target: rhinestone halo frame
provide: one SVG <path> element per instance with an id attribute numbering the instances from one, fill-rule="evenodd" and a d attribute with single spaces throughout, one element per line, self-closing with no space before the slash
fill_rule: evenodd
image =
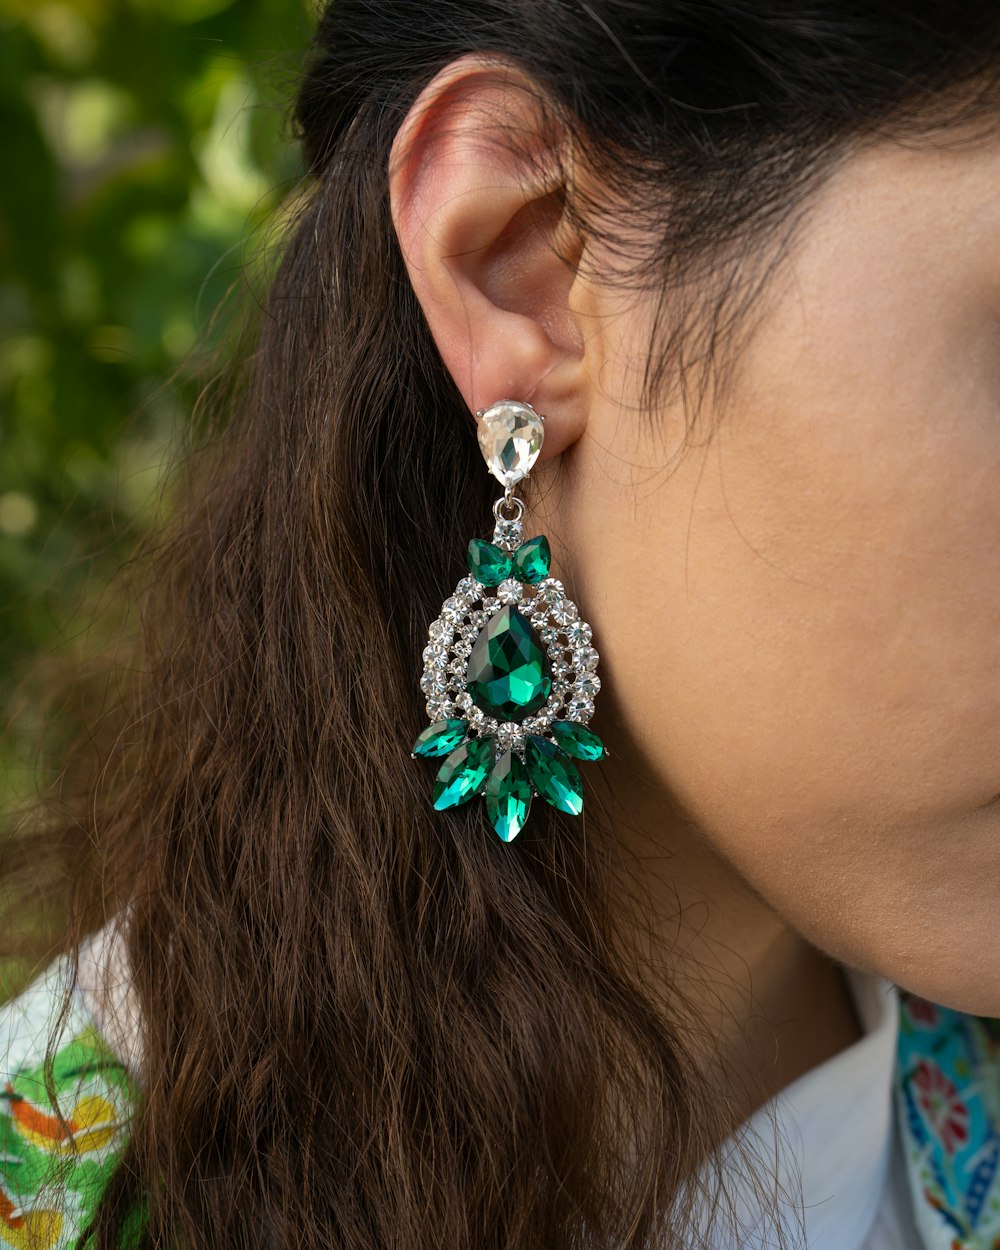
<path id="1" fill-rule="evenodd" d="M 510 577 L 495 587 L 484 586 L 469 575 L 463 577 L 428 628 L 428 642 L 423 652 L 424 670 L 419 684 L 426 697 L 426 713 L 431 722 L 450 717 L 464 718 L 477 736 L 496 735 L 499 750 L 513 748 L 521 755 L 525 737 L 530 734 L 545 736 L 553 719 L 562 719 L 587 725 L 594 714 L 594 700 L 602 684 L 596 672 L 600 658 L 592 643 L 592 627 L 581 618 L 576 604 L 566 594 L 561 580 L 550 576 L 532 585 Z M 509 603 L 528 618 L 547 652 L 553 684 L 546 705 L 520 722 L 498 720 L 479 708 L 465 688 L 467 664 L 476 638 L 491 616 Z M 499 518 L 496 523 L 491 542 L 511 554 L 523 539 L 523 521 Z"/>

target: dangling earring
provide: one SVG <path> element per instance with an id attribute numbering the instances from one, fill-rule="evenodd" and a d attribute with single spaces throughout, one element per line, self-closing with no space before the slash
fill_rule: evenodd
<path id="1" fill-rule="evenodd" d="M 524 504 L 513 489 L 532 470 L 543 443 L 543 417 L 527 404 L 506 399 L 479 413 L 478 439 L 489 470 L 505 489 L 493 506 L 495 525 L 491 541 L 473 537 L 466 552 L 470 576 L 463 577 L 430 626 L 421 682 L 430 724 L 413 743 L 412 757 L 444 757 L 433 786 L 433 807 L 443 811 L 483 794 L 489 820 L 500 839 L 509 843 L 523 827 L 536 794 L 564 813 L 580 814 L 584 801 L 576 760 L 597 761 L 607 754 L 600 738 L 588 728 L 600 684 L 591 627 L 580 618 L 576 604 L 565 595 L 561 581 L 549 575 L 551 555 L 546 535 L 523 539 Z"/>

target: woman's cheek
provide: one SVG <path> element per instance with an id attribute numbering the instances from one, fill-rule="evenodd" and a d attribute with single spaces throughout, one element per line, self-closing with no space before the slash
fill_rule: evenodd
<path id="1" fill-rule="evenodd" d="M 619 466 L 643 460 L 597 447 L 567 546 L 601 646 L 604 690 L 628 736 L 664 785 L 760 894 L 816 944 L 842 959 L 953 1005 L 1000 1011 L 1000 985 L 970 971 L 965 951 L 992 925 L 998 899 L 1000 815 L 972 816 L 1000 790 L 1000 510 L 981 436 L 921 441 L 914 405 L 835 412 L 814 395 L 786 388 L 768 403 L 770 430 L 748 420 L 722 423 L 710 444 L 693 447 L 668 475 L 623 483 Z"/>

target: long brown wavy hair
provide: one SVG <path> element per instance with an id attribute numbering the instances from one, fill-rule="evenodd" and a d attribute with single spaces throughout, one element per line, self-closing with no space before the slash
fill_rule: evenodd
<path id="1" fill-rule="evenodd" d="M 175 474 L 173 527 L 146 555 L 139 656 L 121 668 L 99 723 L 67 759 L 58 790 L 9 841 L 2 870 L 13 910 L 27 886 L 67 906 L 66 950 L 109 917 L 119 915 L 143 1026 L 143 1092 L 128 1146 L 99 1207 L 92 1231 L 97 1250 L 116 1247 L 126 1213 L 141 1199 L 148 1212 L 142 1247 L 271 1247 L 282 1250 L 639 1250 L 691 1244 L 693 1202 L 717 1199 L 724 1178 L 702 1170 L 729 1122 L 685 1042 L 690 1024 L 680 1006 L 665 1011 L 620 935 L 613 811 L 589 810 L 577 821 L 540 809 L 512 847 L 498 842 L 474 804 L 441 813 L 430 809 L 426 769 L 408 751 L 425 718 L 418 680 L 427 625 L 456 581 L 469 537 L 483 533 L 493 496 L 467 411 L 439 358 L 407 279 L 390 220 L 386 171 L 391 140 L 416 95 L 438 69 L 467 50 L 507 56 L 523 69 L 598 181 L 642 220 L 655 244 L 635 262 L 636 281 L 691 291 L 690 316 L 664 324 L 650 354 L 649 391 L 686 383 L 695 364 L 719 366 L 755 296 L 752 260 L 824 175 L 860 141 L 936 134 L 997 110 L 1000 12 L 979 0 L 792 4 L 705 0 L 335 0 L 321 13 L 293 115 L 310 174 L 295 200 L 266 301 L 206 398 L 197 443 Z M 567 176 L 561 202 L 582 229 L 598 229 L 594 213 Z"/>

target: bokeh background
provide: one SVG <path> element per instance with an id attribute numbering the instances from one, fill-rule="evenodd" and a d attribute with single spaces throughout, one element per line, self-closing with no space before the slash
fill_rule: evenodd
<path id="1" fill-rule="evenodd" d="M 218 331 L 212 312 L 239 285 L 302 173 L 286 114 L 314 13 L 306 0 L 0 0 L 0 708 L 6 733 L 0 750 L 0 810 L 32 785 L 33 740 L 39 728 L 15 697 L 27 669 L 80 643 L 88 631 L 77 620 L 91 588 L 109 580 L 156 517 L 160 481 L 168 450 L 204 382 L 198 369 Z"/>

